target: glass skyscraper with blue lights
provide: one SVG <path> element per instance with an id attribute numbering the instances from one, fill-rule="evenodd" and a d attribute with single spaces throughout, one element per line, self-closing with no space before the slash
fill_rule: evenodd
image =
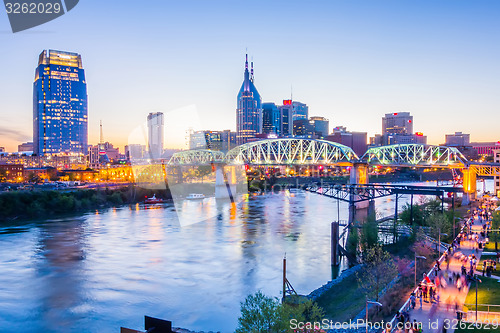
<path id="1" fill-rule="evenodd" d="M 88 136 L 88 126 L 87 91 L 84 71 L 80 54 L 51 50 L 44 50 L 40 55 L 35 75 L 33 94 L 33 133 L 34 153 L 38 155 L 63 154 L 72 155 L 87 154 Z"/>

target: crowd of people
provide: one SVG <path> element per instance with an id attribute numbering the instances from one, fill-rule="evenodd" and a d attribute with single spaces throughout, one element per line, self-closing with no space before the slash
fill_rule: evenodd
<path id="1" fill-rule="evenodd" d="M 422 327 L 418 325 L 415 319 L 411 320 L 411 314 L 418 305 L 421 310 L 426 302 L 430 304 L 429 319 L 433 319 L 442 303 L 445 304 L 447 313 L 453 309 L 457 314 L 457 319 L 462 319 L 461 303 L 459 299 L 459 294 L 468 292 L 468 287 L 474 278 L 478 264 L 478 251 L 483 248 L 487 240 L 488 231 L 491 226 L 491 211 L 490 206 L 471 211 L 471 219 L 466 220 L 461 232 L 448 248 L 441 258 L 437 260 L 430 276 L 424 275 L 415 292 L 410 295 L 409 306 L 396 314 L 396 320 L 400 325 L 396 332 L 416 333 L 422 331 Z M 496 269 L 496 260 L 484 260 L 482 266 L 483 276 L 489 274 Z M 472 249 L 473 253 L 466 255 L 461 251 L 461 247 Z M 450 269 L 450 261 L 455 265 L 461 265 L 460 271 Z M 446 299 L 442 300 L 440 295 L 449 295 Z M 446 264 L 446 268 L 440 268 Z M 454 293 L 451 288 L 456 289 Z"/>

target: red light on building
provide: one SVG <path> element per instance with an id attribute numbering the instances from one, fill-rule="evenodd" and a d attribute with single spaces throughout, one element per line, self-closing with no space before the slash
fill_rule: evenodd
<path id="1" fill-rule="evenodd" d="M 396 116 L 399 114 L 397 113 L 392 114 L 395 116 Z"/>
<path id="2" fill-rule="evenodd" d="M 292 105 L 292 100 L 283 100 L 283 105 Z"/>
<path id="3" fill-rule="evenodd" d="M 416 132 L 415 135 L 418 136 L 423 136 L 423 133 L 421 132 Z"/>
<path id="4" fill-rule="evenodd" d="M 407 121 L 410 123 L 413 121 L 411 120 Z"/>

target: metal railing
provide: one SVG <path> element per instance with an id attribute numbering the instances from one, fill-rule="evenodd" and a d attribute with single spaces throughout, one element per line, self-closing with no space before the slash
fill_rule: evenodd
<path id="1" fill-rule="evenodd" d="M 492 312 L 493 313 L 498 313 L 500 316 L 500 305 L 486 304 L 477 304 L 478 308 L 478 313 L 479 311 L 488 313 Z M 474 308 L 474 312 L 476 304 L 473 304 L 465 303 L 464 306 L 467 306 L 468 309 Z M 490 307 L 496 308 L 494 309 L 497 311 L 490 311 Z M 483 309 L 481 310 L 479 310 L 479 309 Z"/>

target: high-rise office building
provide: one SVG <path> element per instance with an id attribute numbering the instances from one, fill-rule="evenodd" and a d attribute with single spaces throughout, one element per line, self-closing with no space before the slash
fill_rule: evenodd
<path id="1" fill-rule="evenodd" d="M 190 143 L 189 145 L 190 149 L 208 149 L 218 151 L 226 152 L 235 147 L 236 145 L 236 133 L 229 130 L 217 131 L 203 130 L 190 133 Z"/>
<path id="2" fill-rule="evenodd" d="M 314 126 L 306 119 L 298 119 L 300 120 L 295 120 L 293 123 L 293 135 L 298 137 L 305 138 L 311 138 L 313 139 L 318 137 L 315 133 Z"/>
<path id="3" fill-rule="evenodd" d="M 382 135 L 391 134 L 404 134 L 406 135 L 413 134 L 413 116 L 411 116 L 409 112 L 401 112 L 397 113 L 390 113 L 386 114 L 382 119 Z"/>
<path id="4" fill-rule="evenodd" d="M 409 112 L 400 112 L 398 113 L 387 113 L 382 119 L 382 135 L 378 134 L 371 138 L 370 139 L 370 145 L 373 146 L 403 144 L 427 144 L 427 137 L 420 132 L 413 133 L 413 116 L 411 116 Z"/>
<path id="5" fill-rule="evenodd" d="M 251 72 L 249 72 L 248 65 L 248 56 L 247 54 L 245 65 L 244 80 L 237 97 L 237 141 L 239 145 L 254 140 L 257 134 L 262 133 L 262 99 L 254 84 L 253 63 L 252 61 Z"/>
<path id="6" fill-rule="evenodd" d="M 280 114 L 280 131 L 279 135 L 284 137 L 293 135 L 293 111 L 292 100 L 283 100 L 283 105 L 279 106 Z"/>
<path id="7" fill-rule="evenodd" d="M 316 117 L 311 117 L 309 120 L 310 124 L 313 126 L 315 134 L 316 134 L 318 138 L 325 138 L 329 133 L 329 120 L 323 117 L 315 116 Z"/>
<path id="8" fill-rule="evenodd" d="M 496 175 L 495 177 L 494 175 L 494 195 L 497 195 L 495 196 L 500 197 L 500 176 Z M 496 163 L 500 163 L 500 150 L 493 150 L 494 162 Z"/>
<path id="9" fill-rule="evenodd" d="M 33 152 L 38 155 L 53 154 L 87 154 L 88 135 L 87 122 L 88 122 L 87 95 L 85 76 L 80 54 L 51 50 L 44 50 L 40 55 L 35 74 L 33 89 Z"/>
<path id="10" fill-rule="evenodd" d="M 292 115 L 293 119 L 292 121 L 304 119 L 304 120 L 308 120 L 309 116 L 308 110 L 308 106 L 305 104 L 300 102 L 294 101 L 292 103 Z"/>
<path id="11" fill-rule="evenodd" d="M 448 146 L 456 146 L 461 147 L 470 146 L 470 134 L 466 134 L 461 132 L 455 132 L 455 134 L 446 134 L 445 137 L 445 145 Z"/>
<path id="12" fill-rule="evenodd" d="M 163 153 L 164 141 L 164 116 L 162 112 L 157 112 L 153 113 L 149 113 L 147 118 L 148 130 L 148 146 L 149 158 L 156 159 L 161 157 Z"/>
<path id="13" fill-rule="evenodd" d="M 346 127 L 340 126 L 335 128 L 332 134 L 326 136 L 326 140 L 339 143 L 349 147 L 353 149 L 356 154 L 360 157 L 367 151 L 367 132 L 355 132 L 347 131 Z"/>
<path id="14" fill-rule="evenodd" d="M 136 144 L 130 144 L 125 146 L 125 155 L 128 161 L 129 160 L 140 159 L 144 158 L 145 150 L 146 150 L 144 145 Z"/>
<path id="15" fill-rule="evenodd" d="M 262 134 L 270 134 L 281 135 L 281 113 L 275 103 L 263 103 L 262 106 L 263 111 L 262 112 L 263 123 Z"/>

